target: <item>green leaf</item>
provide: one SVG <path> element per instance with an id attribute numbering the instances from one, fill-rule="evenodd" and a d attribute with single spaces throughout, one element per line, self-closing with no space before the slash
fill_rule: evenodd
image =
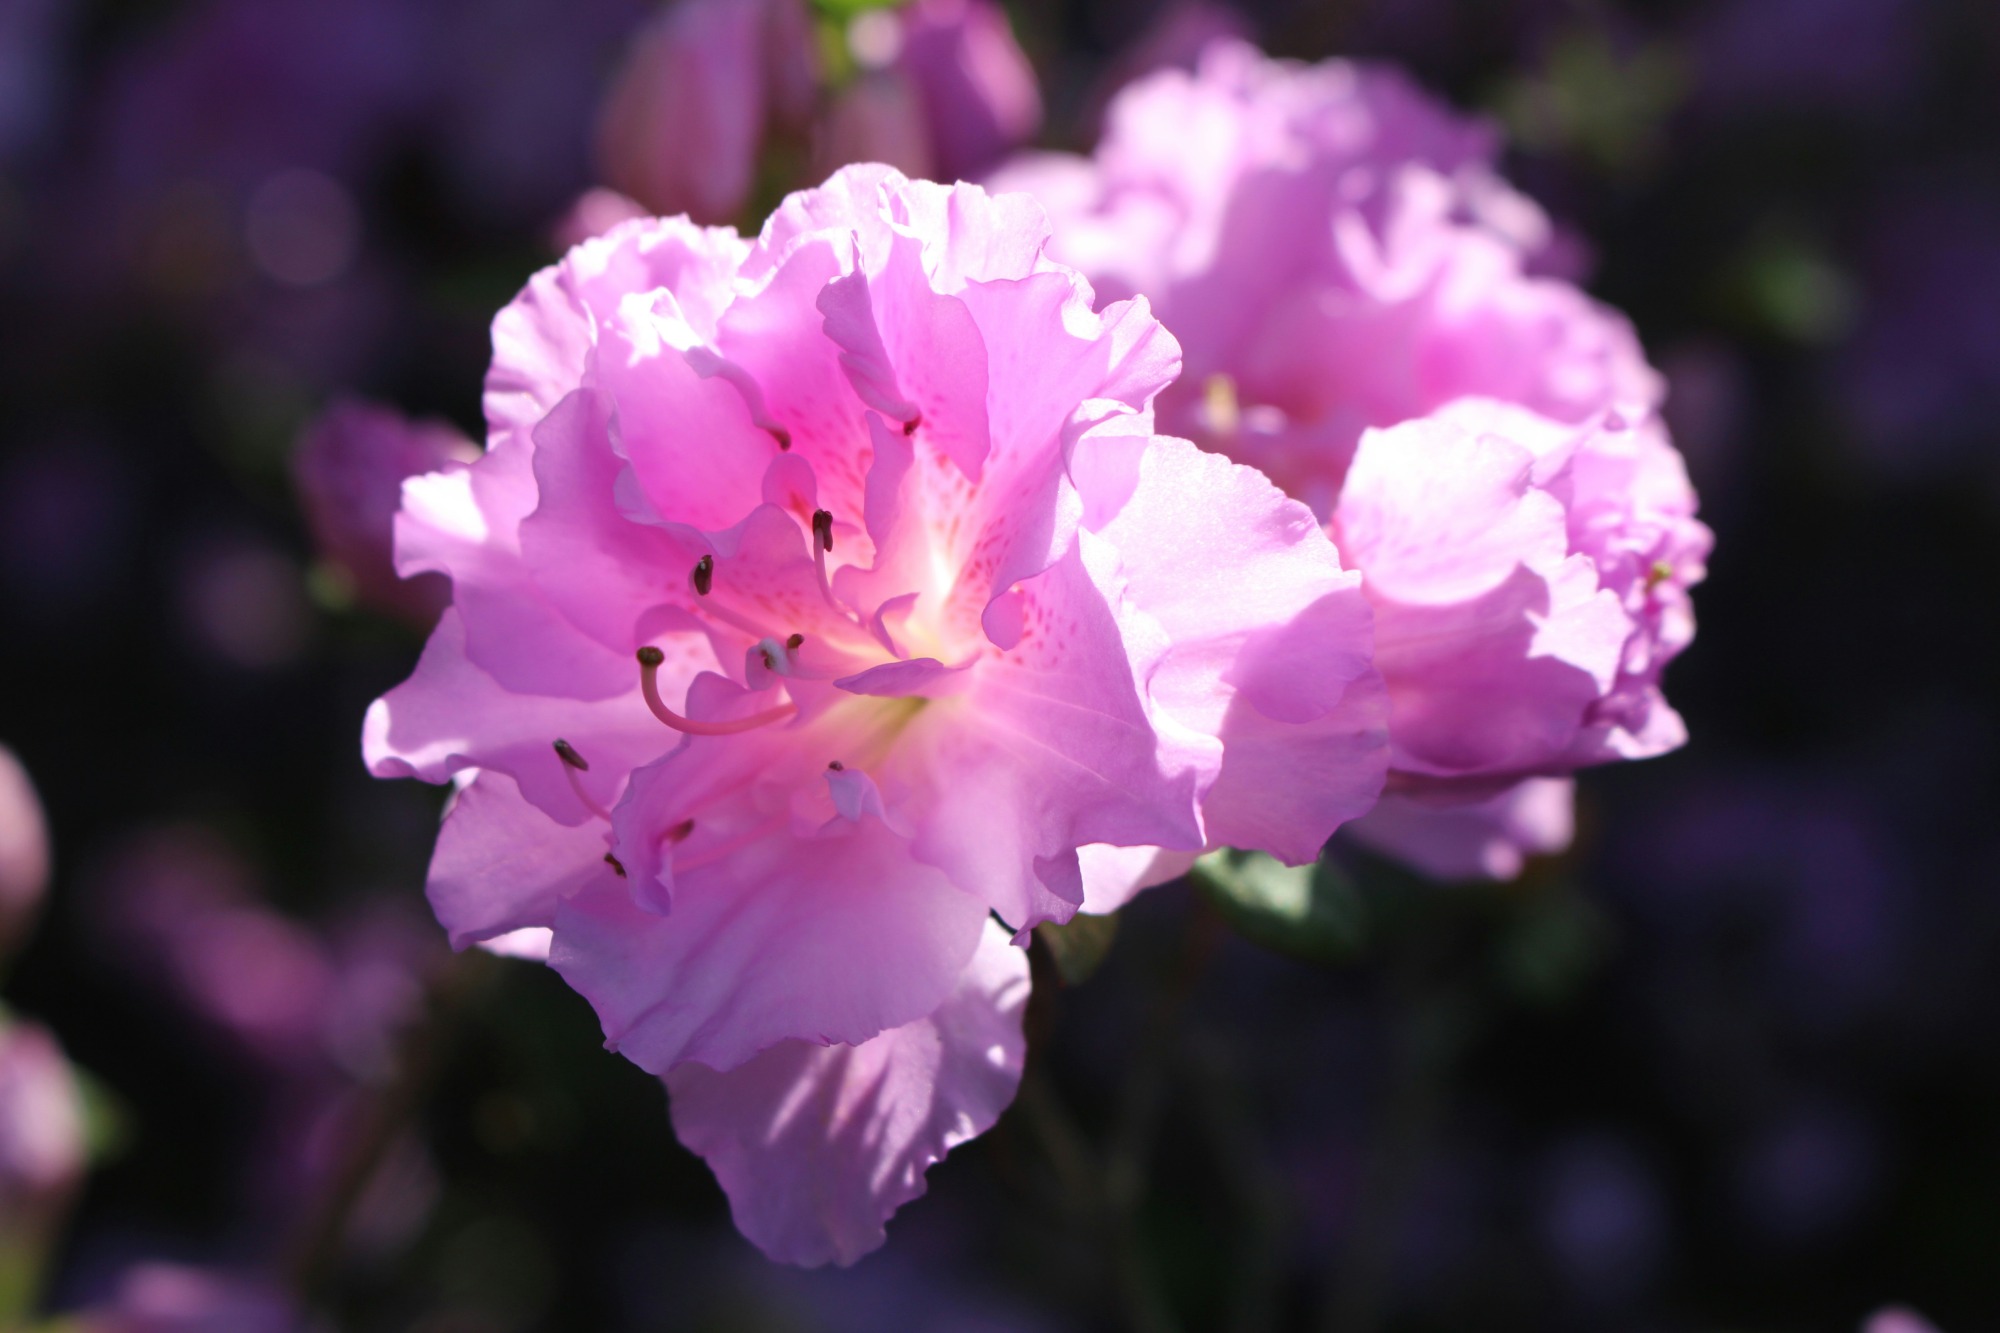
<path id="1" fill-rule="evenodd" d="M 1575 995 L 1598 971 L 1612 947 L 1611 927 L 1600 911 L 1582 895 L 1562 888 L 1540 893 L 1510 913 L 1494 939 L 1494 967 L 1503 989 L 1524 1003 L 1543 1008 L 1558 1006 Z"/>
<path id="2" fill-rule="evenodd" d="M 104 1083 L 90 1071 L 72 1065 L 72 1072 L 81 1105 L 84 1136 L 88 1159 L 93 1166 L 101 1166 L 122 1156 L 130 1148 L 134 1135 L 131 1115 L 125 1103 Z"/>
<path id="3" fill-rule="evenodd" d="M 1117 932 L 1118 918 L 1114 915 L 1092 915 L 1079 913 L 1067 923 L 1044 922 L 1035 928 L 1035 933 L 1045 944 L 1065 985 L 1079 985 L 1093 975 L 1108 954 Z"/>
<path id="4" fill-rule="evenodd" d="M 1259 945 L 1312 962 L 1335 964 L 1351 960 L 1361 950 L 1367 934 L 1366 912 L 1359 892 L 1351 880 L 1325 860 L 1307 867 L 1288 867 L 1264 854 L 1227 849 L 1203 856 L 1190 874 L 1201 893 L 1241 935 Z"/>
<path id="5" fill-rule="evenodd" d="M 823 17 L 840 20 L 845 20 L 873 9 L 896 8 L 907 0 L 812 0 L 812 8 Z"/>

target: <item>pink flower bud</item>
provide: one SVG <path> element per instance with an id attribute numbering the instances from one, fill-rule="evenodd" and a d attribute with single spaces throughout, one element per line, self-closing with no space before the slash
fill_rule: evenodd
<path id="1" fill-rule="evenodd" d="M 41 1026 L 0 1015 L 0 1245 L 43 1239 L 59 1219 L 85 1170 L 87 1154 L 82 1097 L 74 1075 L 57 1041 Z"/>
<path id="2" fill-rule="evenodd" d="M 1031 137 L 1041 124 L 1042 106 L 1034 71 L 1014 37 L 1004 9 L 988 0 L 916 0 L 899 13 L 903 28 L 897 68 L 915 85 L 938 177 L 946 181 L 972 177 L 992 166 L 1003 154 Z"/>
<path id="3" fill-rule="evenodd" d="M 0 744 L 0 958 L 12 952 L 22 941 L 39 909 L 50 877 L 51 855 L 46 821 L 30 777 L 13 752 Z"/>
<path id="4" fill-rule="evenodd" d="M 294 458 L 294 480 L 321 556 L 347 579 L 357 602 L 427 627 L 448 600 L 448 589 L 433 578 L 399 579 L 393 558 L 393 526 L 402 484 L 407 478 L 472 461 L 479 449 L 453 427 L 437 421 L 411 421 L 390 408 L 355 400 L 342 400 L 325 411 L 302 431 Z"/>
<path id="5" fill-rule="evenodd" d="M 915 179 L 935 175 L 930 143 L 916 89 L 902 73 L 889 69 L 862 74 L 833 98 L 816 134 L 814 161 L 829 172 L 847 164 L 877 162 L 892 166 Z"/>
<path id="6" fill-rule="evenodd" d="M 591 238 L 602 235 L 623 222 L 648 215 L 646 209 L 636 201 L 614 190 L 595 187 L 579 196 L 550 232 L 556 250 L 565 251 Z"/>
<path id="7" fill-rule="evenodd" d="M 639 33 L 605 102 L 598 125 L 598 159 L 606 182 L 657 215 L 687 214 L 699 221 L 720 222 L 733 219 L 747 201 L 756 171 L 756 158 L 770 125 L 802 125 L 817 98 L 817 76 L 811 24 L 797 0 L 681 0 Z"/>

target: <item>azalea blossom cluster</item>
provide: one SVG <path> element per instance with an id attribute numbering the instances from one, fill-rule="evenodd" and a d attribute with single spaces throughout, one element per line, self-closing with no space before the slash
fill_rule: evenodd
<path id="1" fill-rule="evenodd" d="M 1660 387 L 1623 320 L 1535 267 L 1551 243 L 1546 220 L 1492 171 L 1493 140 L 1384 70 L 1280 65 L 1231 43 L 1121 95 L 1096 158 L 1023 160 L 987 187 L 912 180 L 887 165 L 852 167 L 783 202 L 754 239 L 679 218 L 627 220 L 540 272 L 494 322 L 484 454 L 410 477 L 394 520 L 397 572 L 448 577 L 452 595 L 412 677 L 369 710 L 363 744 L 372 772 L 454 785 L 427 891 L 453 942 L 543 957 L 596 1009 L 609 1046 L 667 1082 L 676 1132 L 715 1169 L 743 1233 L 775 1258 L 806 1264 L 857 1259 L 945 1153 L 994 1124 L 1021 1078 L 1029 931 L 1122 903 L 1222 846 L 1308 864 L 1345 824 L 1443 874 L 1506 873 L 1524 852 L 1560 843 L 1573 769 L 1668 750 L 1683 736 L 1658 677 L 1693 632 L 1687 597 L 1708 546 L 1685 475 L 1657 417 Z"/>
<path id="2" fill-rule="evenodd" d="M 1143 293 L 1183 344 L 1187 367 L 1158 403 L 1162 428 L 1262 470 L 1326 522 L 1346 561 L 1363 574 L 1375 616 L 1375 658 L 1394 702 L 1389 794 L 1352 833 L 1440 877 L 1512 876 L 1526 854 L 1559 850 L 1570 840 L 1571 770 L 1593 763 L 1658 755 L 1683 743 L 1686 731 L 1658 688 L 1662 668 L 1692 640 L 1690 587 L 1701 579 L 1711 539 L 1658 413 L 1665 389 L 1625 318 L 1545 269 L 1562 266 L 1564 244 L 1544 213 L 1497 173 L 1498 133 L 1428 97 L 1396 69 L 1340 60 L 1309 66 L 1267 59 L 1247 43 L 1211 42 L 1193 73 L 1170 69 L 1133 84 L 1114 100 L 1095 156 L 1027 155 L 1006 166 L 990 184 L 1035 193 L 1054 219 L 1052 255 L 1083 270 L 1107 298 Z"/>

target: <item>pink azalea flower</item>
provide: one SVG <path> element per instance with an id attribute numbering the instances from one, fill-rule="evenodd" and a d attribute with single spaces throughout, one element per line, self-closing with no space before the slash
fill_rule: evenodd
<path id="1" fill-rule="evenodd" d="M 21 942 L 39 911 L 47 886 L 51 868 L 51 854 L 46 821 L 32 781 L 12 750 L 0 744 L 0 958 L 10 954 Z"/>
<path id="2" fill-rule="evenodd" d="M 401 570 L 448 572 L 455 594 L 412 679 L 370 709 L 363 746 L 374 773 L 439 781 L 472 771 L 441 831 L 428 893 L 456 945 L 550 928 L 549 962 L 596 1007 L 610 1045 L 675 1086 L 681 1134 L 714 1162 L 747 1232 L 777 1258 L 852 1260 L 938 1155 L 991 1122 L 1019 1075 L 1017 964 L 986 937 L 995 913 L 1014 931 L 1072 915 L 1084 898 L 1087 848 L 1254 846 L 1299 863 L 1375 799 L 1385 770 L 1384 697 L 1372 665 L 1366 600 L 1311 514 L 1252 471 L 1153 432 L 1151 400 L 1178 368 L 1178 348 L 1139 302 L 1092 311 L 1089 286 L 1043 256 L 1047 224 L 1029 199 L 934 185 L 868 166 L 786 200 L 754 242 L 677 219 L 626 224 L 541 273 L 495 323 L 485 457 L 406 484 L 397 535 Z M 828 1192 L 808 1209 L 794 1191 L 797 1170 Z M 792 1098 L 835 1109 L 805 1128 Z"/>
<path id="3" fill-rule="evenodd" d="M 1266 59 L 1242 42 L 1208 46 L 1194 75 L 1165 70 L 1118 96 L 1094 159 L 1031 155 L 1000 171 L 993 185 L 1037 193 L 1058 222 L 1054 252 L 1112 295 L 1146 294 L 1186 347 L 1187 373 L 1159 402 L 1161 425 L 1262 470 L 1328 521 L 1346 559 L 1364 573 L 1378 616 L 1378 657 L 1394 701 L 1391 799 L 1354 834 L 1444 877 L 1515 874 L 1524 855 L 1557 850 L 1568 842 L 1567 785 L 1504 790 L 1528 776 L 1558 777 L 1584 764 L 1656 754 L 1681 743 L 1682 724 L 1658 693 L 1659 670 L 1693 635 L 1686 587 L 1700 578 L 1708 541 L 1682 467 L 1655 415 L 1663 389 L 1626 321 L 1567 283 L 1537 274 L 1562 244 L 1540 209 L 1497 176 L 1495 132 L 1431 99 L 1394 70 L 1333 61 L 1309 67 Z M 1432 418 L 1460 403 L 1466 417 L 1456 425 L 1404 425 Z"/>
<path id="4" fill-rule="evenodd" d="M 456 429 L 439 421 L 411 421 L 389 407 L 347 399 L 328 408 L 302 431 L 293 459 L 294 481 L 321 556 L 343 574 L 360 603 L 428 627 L 450 598 L 445 580 L 426 575 L 406 581 L 397 577 L 392 556 L 393 524 L 404 479 L 476 457 L 479 450 Z"/>

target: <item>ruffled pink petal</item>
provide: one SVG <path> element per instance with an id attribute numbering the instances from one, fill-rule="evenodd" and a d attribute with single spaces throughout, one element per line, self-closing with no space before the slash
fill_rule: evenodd
<path id="1" fill-rule="evenodd" d="M 1555 765 L 1577 736 L 1588 710 L 1612 683 L 1633 625 L 1613 595 L 1599 588 L 1589 560 L 1569 554 L 1561 503 L 1533 486 L 1534 455 L 1497 435 L 1476 435 L 1448 423 L 1427 420 L 1369 434 L 1356 454 L 1332 525 L 1337 541 L 1364 574 L 1376 615 L 1376 661 L 1392 698 L 1393 767 L 1443 777 L 1520 774 Z"/>
<path id="2" fill-rule="evenodd" d="M 590 382 L 616 402 L 618 449 L 647 505 L 644 516 L 709 530 L 730 526 L 757 500 L 769 465 L 784 456 L 775 438 L 755 423 L 741 394 L 725 380 L 704 377 L 689 363 L 685 349 L 702 335 L 687 323 L 687 309 L 661 295 L 651 309 L 626 307 L 617 321 L 600 331 L 599 349 L 591 365 Z"/>
<path id="3" fill-rule="evenodd" d="M 1386 703 L 1372 663 L 1372 617 L 1357 574 L 1342 569 L 1340 557 L 1305 507 L 1288 499 L 1259 474 L 1181 441 L 1160 440 L 1145 454 L 1131 498 L 1093 538 L 1108 547 L 1099 583 L 1121 591 L 1135 633 L 1161 634 L 1170 646 L 1145 672 L 1145 692 L 1165 737 L 1207 775 L 1202 806 L 1207 843 L 1262 849 L 1293 863 L 1311 861 L 1337 826 L 1367 810 L 1380 790 L 1387 767 Z"/>
<path id="4" fill-rule="evenodd" d="M 732 295 L 729 282 L 749 246 L 731 231 L 701 228 L 677 218 L 643 218 L 619 226 L 572 249 L 559 263 L 540 271 L 495 318 L 492 326 L 493 359 L 486 378 L 483 405 L 489 428 L 488 450 L 504 453 L 511 445 L 531 446 L 532 431 L 549 410 L 580 383 L 604 328 L 617 318 L 625 295 L 666 289 L 696 337 L 712 336 L 716 316 Z"/>
<path id="5" fill-rule="evenodd" d="M 529 926 L 478 941 L 476 947 L 495 956 L 546 964 L 554 933 L 551 928 Z"/>
<path id="6" fill-rule="evenodd" d="M 1180 345 L 1142 302 L 1116 302 L 1093 315 L 1090 288 L 1067 270 L 1034 273 L 1015 280 L 971 282 L 959 294 L 976 320 L 988 350 L 988 390 L 993 463 L 997 469 L 1011 459 L 1027 460 L 1043 452 L 1083 402 L 1109 398 L 1141 411 L 1181 371 Z"/>
<path id="7" fill-rule="evenodd" d="M 970 481 L 978 482 L 989 449 L 987 348 L 970 311 L 958 297 L 936 291 L 925 269 L 924 243 L 915 236 L 899 234 L 892 237 L 884 263 L 873 272 L 851 274 L 830 282 L 818 299 L 826 336 L 841 348 L 840 361 L 858 395 L 870 407 L 912 431 L 921 430 L 928 444 L 953 460 Z"/>
<path id="8" fill-rule="evenodd" d="M 1078 853 L 1084 889 L 1083 910 L 1091 914 L 1104 915 L 1117 911 L 1144 889 L 1167 883 L 1187 873 L 1198 857 L 1195 852 L 1166 852 L 1152 847 L 1115 847 L 1103 844 L 1094 844 L 1079 849 Z"/>
<path id="9" fill-rule="evenodd" d="M 371 704 L 363 725 L 363 757 L 377 777 L 416 777 L 439 784 L 465 768 L 494 769 L 513 778 L 527 801 L 564 825 L 577 825 L 592 817 L 576 795 L 552 742 L 567 739 L 592 767 L 576 777 L 597 802 L 607 805 L 617 799 L 624 775 L 657 755 L 672 742 L 648 711 L 636 688 L 616 698 L 592 702 L 509 691 L 466 658 L 465 632 L 456 608 L 446 610 L 411 678 Z M 684 649 L 705 654 L 706 644 L 692 639 Z M 690 663 L 679 668 L 690 676 L 696 668 Z"/>
<path id="10" fill-rule="evenodd" d="M 840 348 L 825 335 L 818 302 L 823 289 L 851 267 L 852 236 L 834 231 L 798 237 L 761 289 L 738 299 L 721 317 L 713 344 L 715 360 L 696 363 L 699 370 L 725 378 L 743 393 L 754 420 L 781 435 L 790 449 L 811 463 L 817 476 L 823 504 L 843 520 L 858 518 L 863 490 L 866 430 L 862 402 L 857 398 L 840 361 Z"/>
<path id="11" fill-rule="evenodd" d="M 1088 843 L 1198 848 L 1202 841 L 1195 803 L 1204 774 L 1163 750 L 1134 681 L 1130 647 L 1075 549 L 1021 589 L 1022 638 L 1007 655 L 982 661 L 966 694 L 937 716 L 928 710 L 915 718 L 892 771 L 926 794 L 913 851 L 1023 930 L 1041 919 L 1066 919 L 1083 897 L 1073 849 Z"/>
<path id="12" fill-rule="evenodd" d="M 596 884 L 559 905 L 550 962 L 596 1008 L 610 1046 L 656 1074 L 688 1059 L 726 1070 L 784 1039 L 857 1043 L 932 1011 L 950 990 L 975 947 L 986 907 L 910 856 L 908 841 L 877 819 L 798 832 L 784 798 L 784 768 L 803 761 L 768 743 L 760 750 L 700 738 L 634 778 L 632 792 L 615 813 L 620 829 L 615 849 L 630 879 Z M 663 915 L 636 901 L 633 887 L 659 875 L 661 853 L 644 851 L 687 818 L 692 809 L 693 827 L 672 847 L 671 910 Z M 774 805 L 739 785 L 745 752 L 771 758 Z"/>
<path id="13" fill-rule="evenodd" d="M 1531 778 L 1481 802 L 1447 805 L 1412 796 L 1386 794 L 1372 811 L 1347 826 L 1347 834 L 1362 845 L 1404 862 L 1432 878 L 1447 881 L 1478 879 L 1509 880 L 1520 874 L 1527 856 L 1556 854 L 1569 847 L 1574 827 L 1574 781 L 1566 778 Z"/>
<path id="14" fill-rule="evenodd" d="M 926 262 L 938 291 L 957 295 L 968 283 L 1013 280 L 1058 267 L 1044 255 L 1050 232 L 1045 210 L 1031 197 L 915 180 L 908 182 L 895 204 L 898 222 L 927 239 Z"/>
<path id="15" fill-rule="evenodd" d="M 736 1227 L 774 1260 L 802 1265 L 849 1264 L 885 1242 L 884 1225 L 897 1209 L 925 1192 L 925 1171 L 953 1148 L 990 1129 L 1016 1093 L 1025 1053 L 1021 1022 L 1029 989 L 1026 955 L 990 922 L 952 994 L 930 1014 L 856 1045 L 822 1045 L 787 1040 L 726 1073 L 685 1063 L 667 1074 L 675 1129 L 683 1144 L 706 1159 L 729 1197 Z"/>
<path id="16" fill-rule="evenodd" d="M 662 571 L 691 571 L 707 546 L 693 530 L 671 531 L 625 520 L 616 502 L 616 484 L 624 466 L 617 451 L 615 404 L 609 395 L 584 388 L 562 399 L 536 427 L 535 480 L 540 503 L 521 526 L 522 559 L 535 570 L 538 588 L 575 628 L 628 662 L 641 641 L 637 629 L 644 613 L 659 605 L 694 600 L 684 579 L 662 579 Z M 627 667 L 628 677 L 636 680 L 636 667 Z"/>
<path id="17" fill-rule="evenodd" d="M 496 770 L 479 772 L 455 797 L 443 822 L 429 868 L 425 894 L 456 950 L 528 927 L 550 927 L 558 903 L 598 877 L 613 873 L 605 861 L 609 830 L 601 821 L 572 826 L 559 823 L 524 799 L 516 781 Z"/>
<path id="18" fill-rule="evenodd" d="M 453 467 L 406 481 L 395 527 L 398 570 L 405 577 L 428 571 L 449 575 L 463 652 L 510 689 L 585 699 L 605 699 L 631 689 L 630 660 L 592 639 L 567 621 L 544 593 L 520 554 L 520 523 L 536 506 L 530 446 L 511 445 L 484 456 L 469 467 Z"/>

